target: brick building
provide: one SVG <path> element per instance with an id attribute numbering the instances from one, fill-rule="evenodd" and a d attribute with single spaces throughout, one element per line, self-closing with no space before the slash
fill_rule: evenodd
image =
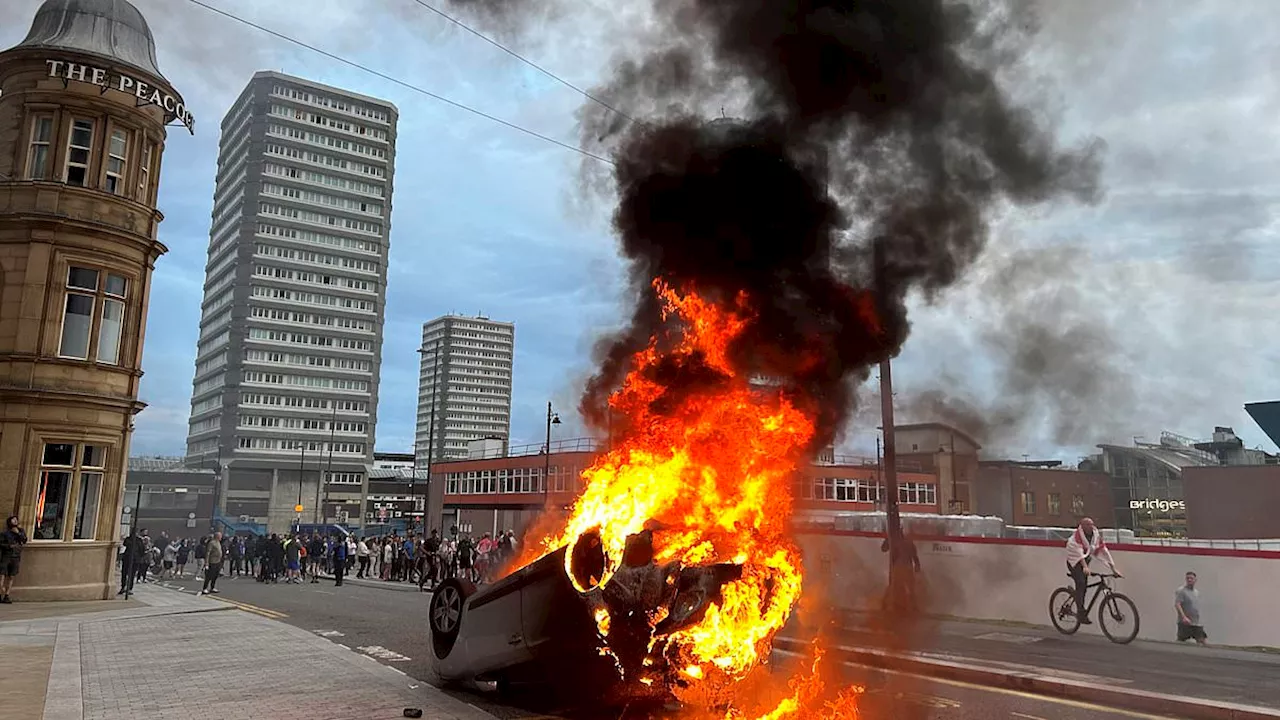
<path id="1" fill-rule="evenodd" d="M 1182 472 L 1183 493 L 1188 537 L 1203 539 L 1280 539 L 1280 465 L 1267 464 L 1246 466 L 1201 466 L 1184 468 Z"/>
<path id="2" fill-rule="evenodd" d="M 156 237 L 162 215 L 155 206 L 168 123 L 194 124 L 179 94 L 157 67 L 154 41 L 142 15 L 125 0 L 48 0 L 39 8 L 25 40 L 0 54 L 0 509 L 17 515 L 31 537 L 13 595 L 25 600 L 102 599 L 115 596 L 111 580 L 118 543 L 124 478 L 134 417 L 145 406 L 137 400 L 151 276 L 157 259 L 168 250 Z"/>
<path id="3" fill-rule="evenodd" d="M 978 473 L 980 444 L 968 434 L 951 426 L 940 423 L 920 423 L 895 426 L 895 445 L 900 468 L 912 468 L 937 478 L 939 505 L 941 511 L 950 514 L 967 514 L 975 507 L 972 484 Z"/>
<path id="4" fill-rule="evenodd" d="M 1009 526 L 1074 527 L 1082 517 L 1092 517 L 1100 527 L 1110 528 L 1116 525 L 1108 474 L 1065 467 L 1058 461 L 1022 462 L 1001 460 L 979 462 L 975 495 L 976 499 L 975 512 L 980 515 L 990 515 L 1002 518 Z"/>

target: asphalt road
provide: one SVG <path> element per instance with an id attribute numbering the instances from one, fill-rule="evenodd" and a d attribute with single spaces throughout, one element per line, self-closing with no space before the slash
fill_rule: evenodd
<path id="1" fill-rule="evenodd" d="M 325 579 L 318 584 L 261 584 L 251 579 L 222 577 L 219 581 L 220 599 L 239 605 L 243 609 L 303 628 L 404 672 L 407 676 L 439 686 L 432 671 L 426 630 L 429 593 L 347 583 L 338 588 Z M 862 707 L 868 720 L 1093 720 L 1156 717 L 1080 703 L 850 665 L 843 668 L 847 682 L 866 687 Z M 538 697 L 502 698 L 491 692 L 446 686 L 445 692 L 506 720 L 525 720 L 558 716 L 582 720 L 598 720 L 589 714 L 540 705 Z M 159 583 L 167 587 L 193 593 L 201 585 L 191 578 Z M 783 653 L 775 653 L 777 668 L 784 671 L 789 658 Z M 615 712 L 608 720 L 619 718 Z"/>

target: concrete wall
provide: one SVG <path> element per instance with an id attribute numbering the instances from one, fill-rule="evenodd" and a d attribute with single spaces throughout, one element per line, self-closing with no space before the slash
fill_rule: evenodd
<path id="1" fill-rule="evenodd" d="M 1127 545 L 1112 548 L 1124 577 L 1117 587 L 1137 604 L 1141 617 L 1140 639 L 1174 641 L 1177 624 L 1172 595 L 1189 569 L 1197 572 L 1204 603 L 1202 617 L 1212 644 L 1236 646 L 1261 646 L 1280 648 L 1280 623 L 1275 620 L 1275 598 L 1280 597 L 1280 552 L 1237 551 L 1184 548 L 1149 548 Z M 922 604 L 926 613 L 987 620 L 1005 620 L 1049 625 L 1048 600 L 1053 590 L 1067 583 L 1064 548 L 1058 542 L 977 538 L 941 538 L 916 540 L 922 567 Z M 881 537 L 865 533 L 829 531 L 800 533 L 811 585 L 824 586 L 833 605 L 842 609 L 870 609 L 878 603 L 887 581 L 887 555 L 880 551 Z M 1101 634 L 1096 624 L 1080 631 Z"/>

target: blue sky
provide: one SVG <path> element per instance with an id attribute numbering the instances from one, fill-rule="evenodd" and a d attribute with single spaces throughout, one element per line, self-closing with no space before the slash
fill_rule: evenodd
<path id="1" fill-rule="evenodd" d="M 1280 186 L 1276 115 L 1280 22 L 1267 1 L 1178 3 L 1179 13 L 1163 12 L 1159 3 L 1117 9 L 1097 0 L 1046 4 L 1041 41 L 1010 86 L 1036 102 L 1067 138 L 1098 136 L 1107 144 L 1106 199 L 1094 207 L 1059 206 L 1003 215 L 993 232 L 991 250 L 961 285 L 913 313 L 914 332 L 894 370 L 898 394 L 909 416 L 915 394 L 942 386 L 984 408 L 998 402 L 1008 383 L 1003 361 L 1009 307 L 993 305 L 990 290 L 1018 257 L 1049 258 L 1052 271 L 1021 297 L 1059 312 L 1063 333 L 1076 326 L 1101 329 L 1106 352 L 1097 372 L 1111 378 L 1093 398 L 1036 395 L 1029 418 L 999 443 L 1008 454 L 1074 459 L 1098 442 L 1156 437 L 1161 429 L 1202 437 L 1218 424 L 1234 426 L 1249 445 L 1275 449 L 1242 411 L 1244 402 L 1280 398 L 1280 248 L 1276 219 Z M 185 439 L 220 119 L 256 69 L 274 69 L 390 100 L 401 109 L 377 449 L 410 451 L 417 386 L 417 346 L 422 322 L 443 312 L 482 313 L 517 324 L 512 443 L 539 441 L 547 399 L 563 411 L 563 438 L 583 432 L 572 411 L 597 337 L 620 320 L 623 267 L 616 257 L 606 202 L 580 198 L 580 156 L 227 20 L 185 0 L 134 0 L 156 34 L 160 66 L 197 116 L 197 136 L 171 130 L 161 179 L 162 239 L 171 251 L 159 261 L 153 284 L 141 397 L 150 406 L 138 417 L 134 454 L 182 454 Z M 335 0 L 206 0 L 211 4 L 468 105 L 576 146 L 578 95 L 407 0 L 352 3 Z M 585 2 L 562 11 L 531 34 L 503 39 L 582 88 L 604 79 L 614 55 L 626 52 L 644 5 Z M 0 47 L 19 42 L 40 0 L 8 0 Z M 849 452 L 869 451 L 878 417 L 860 411 L 844 440 Z M 1066 434 L 1053 430 L 1068 407 L 1077 428 Z"/>

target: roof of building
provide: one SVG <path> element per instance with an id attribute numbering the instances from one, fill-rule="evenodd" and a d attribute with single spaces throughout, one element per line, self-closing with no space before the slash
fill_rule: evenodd
<path id="1" fill-rule="evenodd" d="M 393 102 L 383 99 L 359 93 L 335 86 L 325 84 L 304 78 L 270 70 L 256 71 L 253 79 L 270 78 L 308 87 L 317 90 L 357 100 L 389 110 L 398 117 L 398 108 Z"/>
<path id="2" fill-rule="evenodd" d="M 431 477 L 425 469 L 414 470 L 410 468 L 378 468 L 371 466 L 366 466 L 369 481 L 407 481 L 411 478 L 417 481 L 426 481 Z"/>
<path id="3" fill-rule="evenodd" d="M 130 457 L 128 461 L 128 472 L 158 472 L 204 474 L 217 474 L 213 469 L 203 468 L 187 468 L 183 457 L 172 457 L 152 456 L 150 457 Z"/>
<path id="4" fill-rule="evenodd" d="M 377 461 L 414 461 L 415 457 L 414 453 L 410 452 L 387 452 L 375 451 L 374 458 Z"/>
<path id="5" fill-rule="evenodd" d="M 1174 470 L 1180 470 L 1185 467 L 1219 465 L 1219 460 L 1211 454 L 1198 450 L 1193 447 L 1183 447 L 1166 444 L 1142 444 L 1135 446 L 1127 446 L 1104 444 L 1099 444 L 1099 448 L 1108 451 L 1140 456 L 1156 462 Z"/>
<path id="6" fill-rule="evenodd" d="M 1246 411 L 1275 445 L 1280 446 L 1280 401 L 1248 403 L 1244 406 Z"/>
<path id="7" fill-rule="evenodd" d="M 154 77 L 165 79 L 158 67 L 153 36 L 142 14 L 126 0 L 47 0 L 37 11 L 28 34 L 15 48 L 45 48 L 67 50 L 96 56 L 128 65 Z"/>
<path id="8" fill-rule="evenodd" d="M 966 441 L 978 449 L 982 448 L 981 444 L 976 441 L 971 435 L 953 426 L 944 423 L 930 422 L 925 423 L 903 424 L 894 424 L 895 431 L 926 430 L 926 429 L 941 430 L 953 433 Z"/>

